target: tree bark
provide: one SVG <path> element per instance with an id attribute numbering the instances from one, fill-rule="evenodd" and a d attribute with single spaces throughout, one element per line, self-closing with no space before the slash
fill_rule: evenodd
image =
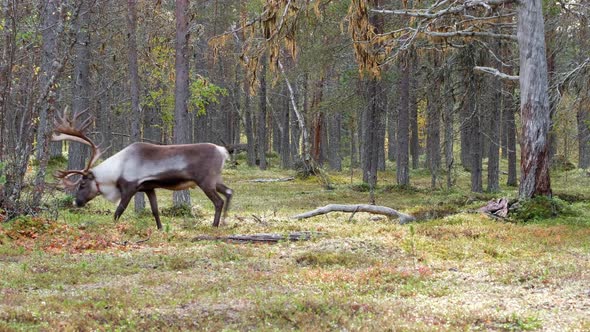
<path id="1" fill-rule="evenodd" d="M 445 91 L 448 91 L 448 95 L 442 98 L 448 101 L 445 103 L 443 116 L 444 128 L 444 145 L 445 161 L 447 189 L 451 188 L 453 184 L 452 174 L 454 162 L 454 129 L 453 127 L 454 121 L 455 101 L 453 87 L 453 82 L 449 77 L 444 80 Z M 445 71 L 443 75 L 447 75 L 449 71 Z"/>
<path id="2" fill-rule="evenodd" d="M 440 144 L 440 94 L 441 82 L 443 78 L 436 74 L 433 74 L 434 80 L 427 94 L 428 98 L 427 117 L 427 155 L 428 167 L 431 174 L 431 188 L 435 190 L 441 161 Z M 438 62 L 435 58 L 434 64 L 434 72 L 439 70 Z"/>
<path id="3" fill-rule="evenodd" d="M 244 99 L 243 104 L 244 112 L 244 128 L 247 141 L 247 163 L 249 167 L 254 167 L 256 163 L 256 150 L 254 129 L 253 118 L 253 114 L 250 101 L 249 85 L 246 72 L 245 74 L 243 83 L 244 85 Z"/>
<path id="4" fill-rule="evenodd" d="M 548 134 L 550 123 L 550 111 L 548 93 L 548 79 L 544 33 L 544 22 L 541 0 L 531 0 L 521 2 L 518 12 L 518 41 L 520 53 L 520 90 L 521 100 L 520 104 L 522 132 L 521 143 L 521 179 L 519 189 L 519 197 L 524 199 L 539 195 L 546 196 L 552 196 L 549 169 L 549 149 Z"/>
<path id="5" fill-rule="evenodd" d="M 401 60 L 400 67 L 401 74 L 399 88 L 399 109 L 397 131 L 397 135 L 398 153 L 396 161 L 397 166 L 396 171 L 397 182 L 399 186 L 406 187 L 410 185 L 409 166 L 409 115 L 410 77 L 411 59 L 407 55 Z"/>
<path id="6" fill-rule="evenodd" d="M 362 162 L 363 174 L 363 181 L 369 184 L 371 188 L 375 188 L 377 181 L 377 176 L 379 157 L 379 150 L 382 146 L 379 143 L 382 121 L 383 114 L 382 109 L 384 94 L 383 83 L 380 78 L 368 78 L 368 106 L 364 113 L 365 115 L 363 121 L 364 128 L 363 133 L 363 150 L 364 150 Z"/>
<path id="7" fill-rule="evenodd" d="M 42 74 L 40 82 L 41 86 L 45 86 L 49 81 L 51 75 L 55 74 L 54 64 L 58 62 L 58 35 L 62 28 L 60 20 L 61 0 L 47 0 L 43 9 L 42 17 L 43 21 L 42 26 L 42 62 L 41 66 Z M 43 156 L 48 154 L 47 145 L 48 147 L 47 138 L 51 133 L 50 122 L 48 120 L 55 108 L 56 98 L 56 91 L 55 87 L 50 87 L 50 91 L 48 97 L 47 102 L 41 107 L 39 115 L 39 124 L 37 134 L 37 142 L 36 159 L 41 160 Z"/>
<path id="8" fill-rule="evenodd" d="M 283 86 L 283 91 L 282 104 L 280 109 L 281 117 L 281 124 L 282 129 L 280 137 L 280 143 L 281 147 L 280 151 L 281 159 L 281 164 L 282 168 L 287 169 L 292 167 L 292 161 L 291 156 L 292 156 L 290 139 L 291 135 L 290 127 L 290 115 L 289 98 L 287 97 L 289 93 L 288 88 L 285 83 Z"/>
<path id="9" fill-rule="evenodd" d="M 582 86 L 580 92 L 581 96 L 579 98 L 577 114 L 578 140 L 578 168 L 590 168 L 590 108 L 590 87 L 587 80 Z M 584 61 L 588 51 L 589 23 L 589 17 L 582 15 L 579 22 L 580 32 L 579 41 L 580 39 L 580 51 L 578 57 L 579 61 Z"/>
<path id="10" fill-rule="evenodd" d="M 341 113 L 336 111 L 329 114 L 328 129 L 329 133 L 329 146 L 328 155 L 329 165 L 332 170 L 338 171 L 342 170 L 341 143 L 341 122 L 342 117 Z"/>
<path id="11" fill-rule="evenodd" d="M 418 93 L 417 80 L 414 76 L 410 76 L 410 87 L 411 87 L 409 95 L 409 114 L 410 136 L 410 152 L 412 163 L 412 169 L 418 169 L 420 165 L 419 166 L 420 150 L 419 134 L 418 119 L 418 109 L 417 105 Z M 412 57 L 412 68 L 413 72 L 417 72 L 416 68 L 418 68 L 418 57 L 414 54 Z"/>
<path id="12" fill-rule="evenodd" d="M 387 157 L 390 162 L 396 160 L 397 152 L 397 142 L 396 135 L 397 131 L 397 127 L 398 107 L 388 107 L 387 112 L 387 135 L 388 139 L 387 150 Z M 394 96 L 391 100 L 397 100 Z"/>
<path id="13" fill-rule="evenodd" d="M 473 137 L 471 137 L 471 131 L 470 122 L 473 115 L 475 93 L 471 87 L 471 79 L 467 79 L 472 73 L 472 69 L 475 64 L 473 60 L 474 54 L 473 46 L 470 45 L 461 51 L 461 60 L 463 80 L 463 101 L 460 113 L 460 158 L 461 164 L 465 170 L 471 171 L 473 160 L 471 150 L 472 152 Z"/>
<path id="14" fill-rule="evenodd" d="M 263 55 L 261 59 L 262 64 L 261 64 L 259 100 L 259 108 L 257 125 L 258 153 L 258 163 L 259 169 L 263 170 L 267 170 L 267 162 L 266 158 L 267 146 L 267 120 L 266 122 L 267 114 L 267 86 L 266 82 L 267 60 L 267 56 Z"/>
<path id="15" fill-rule="evenodd" d="M 61 0 L 48 0 L 45 4 L 42 15 L 42 60 L 41 68 L 43 73 L 40 79 L 40 86 L 49 89 L 47 99 L 40 104 L 39 115 L 39 124 L 37 130 L 37 151 L 38 169 L 35 177 L 32 204 L 34 206 L 40 206 L 42 197 L 45 191 L 45 179 L 47 166 L 50 155 L 49 150 L 52 127 L 49 120 L 55 110 L 56 96 L 56 88 L 55 79 L 50 76 L 58 74 L 55 66 L 58 62 L 58 37 L 62 29 L 60 17 L 61 4 Z"/>
<path id="16" fill-rule="evenodd" d="M 75 23 L 77 41 L 75 46 L 74 73 L 72 84 L 72 112 L 76 114 L 90 109 L 90 96 L 91 92 L 90 79 L 90 35 L 89 31 L 90 27 L 90 7 L 89 1 L 82 1 L 80 13 Z M 89 150 L 87 146 L 79 143 L 68 143 L 68 169 L 83 169 L 86 165 L 89 154 Z"/>
<path id="17" fill-rule="evenodd" d="M 174 114 L 175 118 L 173 140 L 175 144 L 183 144 L 190 143 L 190 121 L 188 109 L 189 87 L 189 40 L 190 36 L 189 29 L 189 5 L 188 0 L 177 0 L 175 9 L 176 27 L 176 39 L 175 70 L 176 74 L 175 79 L 175 109 Z M 188 190 L 175 191 L 173 195 L 173 201 L 175 206 L 186 205 L 190 205 L 190 195 Z"/>
<path id="18" fill-rule="evenodd" d="M 501 142 L 500 133 L 501 103 L 502 97 L 501 93 L 502 89 L 502 84 L 499 78 L 493 77 L 489 80 L 491 89 L 490 93 L 492 99 L 489 103 L 489 112 L 488 117 L 489 121 L 488 146 L 488 161 L 487 192 L 497 192 L 500 190 L 499 181 L 499 171 L 500 148 Z M 499 41 L 493 41 L 493 52 L 499 55 L 500 49 Z M 499 70 L 501 69 L 501 63 L 494 60 L 491 61 L 496 62 L 494 67 Z"/>

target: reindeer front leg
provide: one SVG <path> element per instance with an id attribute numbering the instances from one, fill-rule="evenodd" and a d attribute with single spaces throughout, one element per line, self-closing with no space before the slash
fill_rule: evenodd
<path id="1" fill-rule="evenodd" d="M 148 197 L 150 204 L 151 209 L 157 225 L 157 227 L 160 231 L 162 229 L 162 225 L 159 216 L 156 194 L 154 189 L 145 191 Z"/>
<path id="2" fill-rule="evenodd" d="M 126 209 L 130 201 L 134 194 L 135 193 L 122 193 L 120 202 L 115 212 L 114 219 L 114 220 L 118 220 L 123 213 Z"/>

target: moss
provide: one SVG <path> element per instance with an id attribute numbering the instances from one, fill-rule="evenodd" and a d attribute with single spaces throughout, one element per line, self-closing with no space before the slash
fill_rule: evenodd
<path id="1" fill-rule="evenodd" d="M 534 198 L 520 202 L 513 212 L 512 214 L 514 219 L 518 221 L 537 221 L 556 217 L 562 215 L 567 215 L 572 212 L 567 203 L 557 197 L 536 196 Z"/>

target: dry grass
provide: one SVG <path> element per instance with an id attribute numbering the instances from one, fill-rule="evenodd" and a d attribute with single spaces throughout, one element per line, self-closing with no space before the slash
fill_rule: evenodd
<path id="1" fill-rule="evenodd" d="M 237 192 L 226 226 L 212 229 L 212 206 L 199 191 L 192 195 L 200 218 L 163 216 L 164 232 L 157 232 L 149 213 L 136 215 L 129 209 L 118 224 L 111 220 L 114 206 L 98 199 L 83 210 L 61 209 L 57 221 L 25 218 L 0 225 L 0 330 L 253 330 L 450 331 L 465 330 L 520 331 L 524 330 L 567 331 L 590 331 L 590 202 L 582 200 L 570 205 L 570 215 L 527 223 L 499 222 L 469 211 L 496 195 L 472 195 L 462 189 L 467 180 L 462 177 L 453 191 L 427 189 L 427 175 L 413 174 L 415 182 L 425 186 L 401 192 L 392 187 L 392 172 L 384 174 L 376 195 L 378 203 L 410 213 L 419 212 L 437 219 L 401 226 L 394 221 L 358 213 L 351 221 L 349 214 L 335 213 L 300 221 L 291 220 L 289 216 L 329 203 L 367 203 L 368 193 L 351 190 L 348 174 L 329 174 L 335 190 L 324 190 L 316 179 L 271 183 L 253 183 L 246 180 L 254 178 L 286 177 L 293 174 L 277 170 L 262 172 L 243 168 L 225 171 L 226 183 Z M 286 233 L 294 231 L 314 231 L 320 234 L 309 241 L 272 244 L 240 244 L 217 241 L 193 241 L 197 236 L 263 233 Z M 574 171 L 554 176 L 555 190 L 586 196 L 589 180 Z M 162 208 L 170 205 L 170 194 L 160 191 Z M 513 195 L 514 188 L 506 188 L 500 195 Z"/>

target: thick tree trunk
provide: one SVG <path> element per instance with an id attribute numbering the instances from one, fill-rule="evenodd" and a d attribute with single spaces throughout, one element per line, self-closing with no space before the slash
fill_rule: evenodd
<path id="1" fill-rule="evenodd" d="M 190 143 L 191 132 L 190 121 L 190 115 L 188 111 L 189 85 L 189 40 L 190 36 L 189 29 L 189 7 L 188 0 L 177 0 L 175 9 L 176 29 L 175 79 L 175 109 L 174 113 L 175 117 L 173 140 L 175 144 L 183 144 Z M 186 205 L 190 205 L 190 194 L 187 189 L 182 191 L 175 191 L 173 195 L 173 201 L 175 206 Z"/>
<path id="2" fill-rule="evenodd" d="M 322 73 L 321 76 L 315 84 L 312 94 L 313 94 L 311 106 L 311 111 L 314 115 L 312 122 L 312 136 L 313 136 L 311 148 L 311 154 L 313 159 L 318 165 L 322 166 L 325 159 L 325 149 L 324 144 L 326 143 L 324 139 L 326 128 L 325 114 L 320 108 L 323 97 L 323 92 L 325 80 L 324 76 Z"/>
<path id="3" fill-rule="evenodd" d="M 47 0 L 43 9 L 42 36 L 42 58 L 41 71 L 42 75 L 40 81 L 41 86 L 48 84 L 51 75 L 55 74 L 54 64 L 58 62 L 58 35 L 62 28 L 60 18 L 61 0 Z M 51 131 L 51 122 L 49 118 L 55 109 L 56 95 L 55 87 L 50 87 L 49 95 L 46 103 L 41 107 L 39 115 L 39 124 L 37 134 L 37 142 L 36 159 L 40 161 L 44 155 L 48 155 L 47 145 L 48 147 L 47 138 Z"/>
<path id="4" fill-rule="evenodd" d="M 52 127 L 49 120 L 52 116 L 55 109 L 56 98 L 55 94 L 56 88 L 54 80 L 51 76 L 58 74 L 54 64 L 58 63 L 58 36 L 62 29 L 60 18 L 61 0 L 50 0 L 45 3 L 42 16 L 43 21 L 42 26 L 42 61 L 41 68 L 43 73 L 40 79 L 40 84 L 43 90 L 46 86 L 48 90 L 48 98 L 40 105 L 39 116 L 39 124 L 37 130 L 37 153 L 38 169 L 35 177 L 32 206 L 40 206 L 42 197 L 45 191 L 45 179 L 47 166 L 50 155 L 49 150 Z"/>
<path id="5" fill-rule="evenodd" d="M 521 179 L 519 189 L 519 196 L 524 199 L 539 195 L 552 196 L 549 171 L 549 150 L 548 133 L 550 125 L 550 111 L 548 93 L 548 79 L 544 33 L 544 22 L 541 0 L 528 0 L 520 3 L 518 14 L 518 39 L 520 54 L 520 86 L 521 104 L 520 102 L 522 131 L 521 144 Z"/>

